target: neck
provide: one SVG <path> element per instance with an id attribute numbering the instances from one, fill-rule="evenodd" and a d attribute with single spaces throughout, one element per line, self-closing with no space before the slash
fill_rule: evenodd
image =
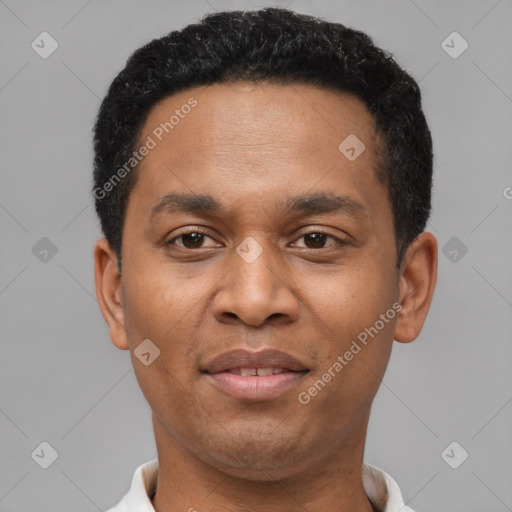
<path id="1" fill-rule="evenodd" d="M 156 512 L 196 511 L 201 512 L 243 512 L 250 511 L 281 512 L 285 510 L 334 510 L 338 512 L 379 512 L 369 501 L 363 486 L 362 469 L 368 414 L 360 427 L 356 428 L 339 450 L 296 470 L 277 468 L 263 470 L 259 478 L 253 474 L 249 476 L 214 466 L 184 448 L 153 415 L 153 422 L 159 462 L 158 484 L 156 493 L 152 501 Z"/>

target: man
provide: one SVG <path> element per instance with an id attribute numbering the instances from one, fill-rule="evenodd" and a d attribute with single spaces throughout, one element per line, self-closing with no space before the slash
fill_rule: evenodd
<path id="1" fill-rule="evenodd" d="M 94 196 L 104 235 L 94 249 L 97 298 L 116 347 L 130 350 L 136 376 L 151 409 L 158 459 L 137 467 L 130 490 L 111 512 L 242 511 L 408 511 L 397 485 L 385 471 L 362 461 L 371 405 L 387 366 L 394 340 L 407 344 L 419 335 L 429 309 L 436 281 L 437 242 L 424 228 L 429 215 L 432 180 L 432 141 L 422 110 L 418 86 L 387 53 L 375 47 L 368 36 L 343 26 L 281 9 L 269 8 L 258 11 L 217 13 L 138 49 L 112 84 L 101 107 L 95 127 Z"/>

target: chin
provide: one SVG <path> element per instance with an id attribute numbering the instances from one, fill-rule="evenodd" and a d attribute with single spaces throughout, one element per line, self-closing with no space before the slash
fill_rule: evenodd
<path id="1" fill-rule="evenodd" d="M 283 464 L 282 460 L 273 458 L 258 459 L 250 460 L 247 459 L 243 461 L 229 455 L 223 454 L 221 459 L 216 459 L 213 465 L 218 470 L 226 474 L 239 479 L 255 482 L 272 482 L 281 481 L 297 475 L 297 474 L 306 469 L 307 464 L 300 464 L 294 459 L 289 459 Z"/>
<path id="2" fill-rule="evenodd" d="M 276 426 L 273 427 L 273 432 L 255 424 L 253 430 L 247 427 L 241 432 L 235 432 L 231 430 L 221 430 L 216 432 L 217 436 L 208 435 L 209 444 L 200 448 L 195 444 L 197 455 L 223 472 L 235 477 L 255 481 L 273 481 L 287 478 L 306 468 L 307 464 L 307 454 L 311 454 L 311 449 L 306 446 L 304 436 L 288 432 L 276 432 Z"/>

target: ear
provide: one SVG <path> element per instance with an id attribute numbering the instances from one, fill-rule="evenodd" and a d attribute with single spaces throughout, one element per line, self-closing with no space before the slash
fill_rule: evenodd
<path id="1" fill-rule="evenodd" d="M 424 324 L 432 299 L 437 278 L 438 254 L 437 240 L 432 233 L 422 232 L 410 244 L 404 256 L 400 270 L 399 287 L 399 301 L 402 306 L 395 327 L 394 339 L 403 343 L 411 342 L 418 337 Z"/>
<path id="2" fill-rule="evenodd" d="M 105 237 L 96 242 L 94 249 L 95 277 L 96 294 L 99 306 L 103 316 L 109 327 L 111 341 L 118 348 L 124 350 L 128 349 L 128 345 L 125 327 L 121 277 L 118 271 L 118 262 L 116 256 Z"/>

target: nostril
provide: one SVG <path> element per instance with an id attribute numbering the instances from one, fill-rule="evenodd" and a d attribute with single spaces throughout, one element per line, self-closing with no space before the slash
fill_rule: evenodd
<path id="1" fill-rule="evenodd" d="M 268 319 L 276 318 L 280 318 L 284 316 L 286 316 L 282 313 L 274 313 L 270 315 L 269 315 Z"/>

